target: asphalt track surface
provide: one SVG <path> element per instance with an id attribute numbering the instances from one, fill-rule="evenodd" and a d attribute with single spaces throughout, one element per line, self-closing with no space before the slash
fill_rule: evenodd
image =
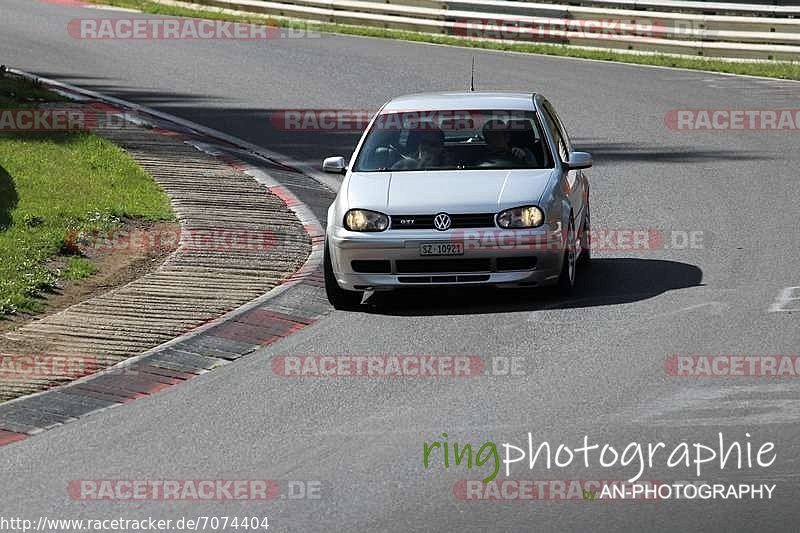
<path id="1" fill-rule="evenodd" d="M 797 379 L 672 377 L 664 371 L 664 359 L 672 354 L 799 354 L 798 312 L 768 312 L 781 289 L 798 285 L 800 133 L 752 131 L 685 132 L 667 129 L 662 119 L 670 109 L 764 109 L 797 107 L 800 84 L 693 72 L 491 52 L 342 36 L 262 41 L 82 41 L 71 38 L 65 28 L 71 18 L 121 15 L 25 0 L 4 0 L 0 9 L 0 61 L 28 71 L 155 107 L 314 164 L 329 154 L 350 154 L 358 133 L 284 132 L 272 127 L 270 112 L 290 108 L 375 109 L 394 94 L 466 88 L 470 58 L 476 55 L 476 88 L 544 92 L 560 112 L 578 147 L 594 153 L 596 165 L 591 171 L 593 227 L 703 231 L 702 248 L 598 252 L 593 267 L 580 273 L 576 296 L 562 301 L 540 291 L 434 291 L 385 297 L 357 312 L 336 312 L 288 339 L 205 376 L 130 405 L 103 412 L 0 449 L 0 508 L 4 517 L 122 518 L 266 515 L 275 530 L 658 531 L 791 531 L 799 520 L 800 390 Z M 527 438 L 578 447 L 584 438 L 622 448 L 629 442 L 716 443 L 720 431 L 730 440 L 776 443 L 777 459 L 770 468 L 734 469 L 708 466 L 697 479 L 692 468 L 665 468 L 663 459 L 643 477 L 667 482 L 698 479 L 712 483 L 776 484 L 772 500 L 548 501 L 462 501 L 454 497 L 454 482 L 486 476 L 489 468 L 442 467 L 440 456 L 428 470 L 422 467 L 422 443 L 440 440 L 444 431 L 452 442 L 525 444 Z M 473 354 L 485 357 L 521 358 L 525 375 L 440 379 L 294 379 L 274 376 L 268 360 L 284 354 Z M 66 492 L 70 479 L 243 479 L 310 480 L 323 482 L 321 498 L 265 502 L 73 501 Z M 560 470 L 516 464 L 509 477 L 536 479 L 624 479 L 636 469 L 601 469 L 595 456 L 587 469 L 578 461 Z"/>

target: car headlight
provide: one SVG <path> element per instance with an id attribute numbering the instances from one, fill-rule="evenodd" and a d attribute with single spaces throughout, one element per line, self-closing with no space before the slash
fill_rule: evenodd
<path id="1" fill-rule="evenodd" d="M 374 211 L 358 209 L 348 210 L 344 218 L 344 224 L 345 228 L 351 231 L 364 232 L 378 232 L 386 230 L 390 224 L 387 215 Z"/>
<path id="2" fill-rule="evenodd" d="M 544 220 L 544 213 L 539 207 L 533 206 L 524 206 L 505 210 L 499 213 L 497 217 L 497 222 L 499 226 L 506 229 L 515 228 L 528 228 L 537 227 L 543 224 Z"/>

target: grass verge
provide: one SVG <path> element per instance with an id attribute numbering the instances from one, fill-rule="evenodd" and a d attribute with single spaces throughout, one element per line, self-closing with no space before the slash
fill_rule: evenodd
<path id="1" fill-rule="evenodd" d="M 451 45 L 464 47 L 571 57 L 646 65 L 661 66 L 784 79 L 800 80 L 800 62 L 736 62 L 706 58 L 691 58 L 657 54 L 636 54 L 616 51 L 588 50 L 566 45 L 558 45 L 471 40 L 452 36 L 388 29 L 327 23 L 312 23 L 282 19 L 273 19 L 266 15 L 243 16 L 221 13 L 217 11 L 159 4 L 150 0 L 89 0 L 94 3 L 134 9 L 152 14 L 201 18 L 275 26 L 306 28 L 314 31 Z"/>
<path id="2" fill-rule="evenodd" d="M 36 312 L 42 309 L 42 295 L 55 287 L 59 279 L 80 279 L 92 274 L 97 270 L 92 261 L 69 253 L 68 237 L 82 231 L 104 231 L 119 227 L 123 219 L 139 219 L 147 221 L 174 220 L 168 198 L 151 177 L 118 147 L 93 133 L 83 132 L 47 132 L 23 133 L 0 130 L 0 316 L 17 312 Z M 60 97 L 25 79 L 0 72 L 0 113 L 61 101 Z"/>

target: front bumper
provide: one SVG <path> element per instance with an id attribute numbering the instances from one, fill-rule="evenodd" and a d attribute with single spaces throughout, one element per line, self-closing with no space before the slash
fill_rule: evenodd
<path id="1" fill-rule="evenodd" d="M 504 230 L 497 228 L 465 229 L 443 231 L 431 230 L 389 230 L 378 233 L 366 233 L 352 232 L 340 227 L 329 230 L 327 238 L 334 274 L 340 286 L 347 290 L 388 289 L 402 287 L 456 285 L 496 285 L 541 286 L 555 284 L 560 273 L 564 255 L 562 229 L 560 223 L 532 229 Z M 420 256 L 421 243 L 463 243 L 464 254 L 456 256 Z"/>

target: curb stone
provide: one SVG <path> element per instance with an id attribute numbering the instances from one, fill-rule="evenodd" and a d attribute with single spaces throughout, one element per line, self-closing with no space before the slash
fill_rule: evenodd
<path id="1" fill-rule="evenodd" d="M 254 179 L 282 201 L 300 222 L 311 243 L 311 250 L 305 263 L 293 274 L 265 294 L 185 334 L 95 374 L 58 387 L 0 404 L 0 446 L 4 446 L 87 415 L 145 397 L 239 359 L 260 347 L 274 343 L 312 324 L 331 310 L 325 295 L 321 269 L 324 232 L 319 220 L 324 219 L 326 207 L 334 197 L 330 189 L 282 164 L 265 165 L 262 161 L 251 162 L 239 157 L 242 152 L 250 152 L 252 147 L 243 141 L 238 147 L 227 135 L 223 140 L 200 132 L 204 127 L 187 128 L 187 121 L 172 123 L 161 114 L 157 117 L 138 117 L 134 120 L 149 126 L 155 131 L 176 139 L 224 162 Z M 89 96 L 80 89 L 53 82 L 52 87 L 75 99 L 95 99 L 110 104 L 95 92 Z M 113 99 L 113 104 L 127 120 L 130 108 L 140 115 L 147 115 L 147 109 L 130 103 L 128 110 L 119 105 L 122 101 Z M 301 194 L 314 200 L 312 207 L 299 198 Z M 40 79 L 46 86 L 51 80 Z M 27 72 L 15 71 L 32 78 Z"/>

